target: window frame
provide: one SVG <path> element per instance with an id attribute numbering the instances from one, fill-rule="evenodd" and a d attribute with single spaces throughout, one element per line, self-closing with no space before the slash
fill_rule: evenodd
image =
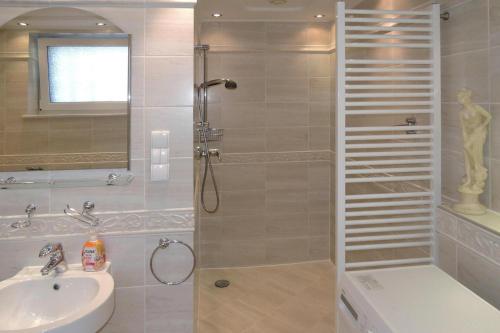
<path id="1" fill-rule="evenodd" d="M 35 47 L 37 54 L 37 61 L 36 65 L 38 74 L 37 76 L 38 92 L 38 106 L 37 115 L 44 116 L 70 116 L 74 115 L 81 116 L 118 115 L 127 115 L 129 111 L 131 82 L 131 54 L 130 35 L 118 33 L 108 34 L 92 34 L 80 33 L 78 34 L 36 34 Z M 48 46 L 128 46 L 128 65 L 127 100 L 122 102 L 64 102 L 52 103 L 50 100 L 48 68 Z"/>

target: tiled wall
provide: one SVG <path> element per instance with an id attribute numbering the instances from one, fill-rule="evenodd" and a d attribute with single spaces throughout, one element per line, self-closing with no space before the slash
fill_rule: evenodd
<path id="1" fill-rule="evenodd" d="M 498 134 L 500 130 L 500 101 L 499 97 L 500 63 L 500 2 L 492 0 L 476 0 L 474 1 L 456 1 L 455 5 L 448 9 L 452 18 L 442 24 L 442 69 L 443 131 L 443 195 L 451 199 L 458 199 L 458 188 L 464 173 L 464 159 L 462 151 L 462 139 L 459 118 L 459 113 L 462 108 L 456 101 L 457 91 L 463 87 L 472 90 L 474 101 L 490 111 L 493 117 L 490 128 L 490 134 L 485 149 L 486 166 L 489 170 L 489 177 L 485 192 L 482 197 L 484 204 L 494 210 L 500 210 L 500 138 Z"/>
<path id="2" fill-rule="evenodd" d="M 474 292 L 499 309 L 500 309 L 500 286 L 497 279 L 500 275 L 500 235 L 489 232 L 474 224 L 456 216 L 444 210 L 440 209 L 438 213 L 437 226 L 437 230 L 438 266 Z"/>
<path id="3" fill-rule="evenodd" d="M 294 262 L 329 258 L 330 171 L 331 67 L 331 23 L 274 23 L 252 22 L 224 22 L 220 23 L 202 23 L 200 31 L 200 42 L 211 46 L 208 63 L 209 79 L 226 77 L 236 80 L 239 86 L 237 90 L 225 90 L 222 86 L 211 88 L 209 99 L 209 118 L 212 127 L 224 128 L 223 161 L 214 167 L 221 192 L 221 208 L 214 216 L 201 212 L 200 229 L 200 242 L 201 266 L 207 267 L 240 266 Z M 209 205 L 213 204 L 214 192 L 210 184 L 207 195 Z"/>
<path id="4" fill-rule="evenodd" d="M 191 333 L 193 329 L 193 287 L 192 280 L 178 287 L 169 287 L 157 284 L 150 275 L 148 265 L 149 256 L 161 235 L 181 239 L 192 245 L 193 169 L 192 151 L 193 19 L 193 1 L 110 1 L 111 7 L 104 1 L 88 3 L 76 0 L 74 6 L 93 12 L 113 22 L 125 32 L 132 34 L 132 116 L 131 127 L 132 163 L 131 170 L 136 177 L 132 185 L 121 187 L 98 187 L 9 190 L 0 190 L 0 211 L 3 230 L 10 230 L 3 217 L 11 215 L 22 215 L 27 204 L 34 203 L 38 205 L 38 218 L 44 218 L 55 224 L 50 230 L 64 231 L 73 227 L 76 222 L 58 217 L 67 203 L 78 209 L 85 200 L 96 201 L 96 212 L 131 212 L 129 217 L 117 216 L 102 225 L 102 231 L 122 223 L 132 225 L 132 231 L 120 230 L 104 234 L 108 249 L 108 258 L 113 264 L 113 274 L 117 284 L 115 313 L 103 332 L 137 333 L 146 332 L 151 333 L 156 332 Z M 63 241 L 70 264 L 79 262 L 78 253 L 86 236 L 54 235 L 34 219 L 31 236 L 19 234 L 13 239 L 0 239 L 0 264 L 3 268 L 1 279 L 16 272 L 22 265 L 43 264 L 37 257 L 40 247 L 48 241 Z M 161 182 L 151 182 L 149 168 L 150 134 L 151 130 L 169 130 L 171 147 L 170 180 Z M 184 252 L 170 249 L 161 254 L 161 262 L 169 271 L 159 273 L 165 276 L 172 272 L 181 273 L 191 262 Z M 0 7 L 0 25 L 18 15 L 42 6 L 58 5 L 58 1 L 24 1 L 34 7 Z M 173 220 L 175 226 L 186 222 L 188 227 L 178 232 L 166 230 L 167 224 L 162 218 L 157 217 L 168 209 L 179 209 L 192 213 Z M 154 214 L 145 223 L 137 219 L 137 214 Z M 75 171 L 65 176 L 85 176 L 87 171 Z M 35 177 L 50 177 L 50 173 L 37 173 Z M 10 1 L 0 1 L 0 5 L 4 5 Z"/>

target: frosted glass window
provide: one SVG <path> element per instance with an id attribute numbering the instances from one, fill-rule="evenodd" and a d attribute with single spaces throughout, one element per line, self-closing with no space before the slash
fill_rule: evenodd
<path id="1" fill-rule="evenodd" d="M 49 95 L 51 103 L 99 102 L 126 102 L 128 95 L 128 47 L 124 46 L 49 46 L 47 50 L 48 66 Z"/>

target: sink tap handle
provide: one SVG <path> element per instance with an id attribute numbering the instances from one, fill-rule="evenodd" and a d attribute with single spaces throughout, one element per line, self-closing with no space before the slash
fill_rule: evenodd
<path id="1" fill-rule="evenodd" d="M 85 201 L 83 205 L 83 214 L 91 212 L 95 207 L 95 206 L 94 202 L 89 201 Z"/>
<path id="2" fill-rule="evenodd" d="M 64 251 L 61 243 L 48 243 L 40 250 L 39 255 L 40 258 L 44 257 L 48 255 L 59 251 L 60 252 Z"/>

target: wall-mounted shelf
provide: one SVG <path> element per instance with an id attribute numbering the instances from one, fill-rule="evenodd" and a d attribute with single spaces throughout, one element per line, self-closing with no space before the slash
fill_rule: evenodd
<path id="1" fill-rule="evenodd" d="M 55 188 L 93 187 L 108 186 L 125 186 L 131 184 L 135 177 L 130 173 L 118 174 L 120 173 L 110 173 L 105 177 L 97 177 L 93 178 L 89 177 L 85 178 L 84 177 L 66 178 L 59 177 L 55 178 L 39 179 L 32 178 L 34 179 L 10 177 L 4 179 L 0 179 L 0 190 L 17 189 Z"/>

